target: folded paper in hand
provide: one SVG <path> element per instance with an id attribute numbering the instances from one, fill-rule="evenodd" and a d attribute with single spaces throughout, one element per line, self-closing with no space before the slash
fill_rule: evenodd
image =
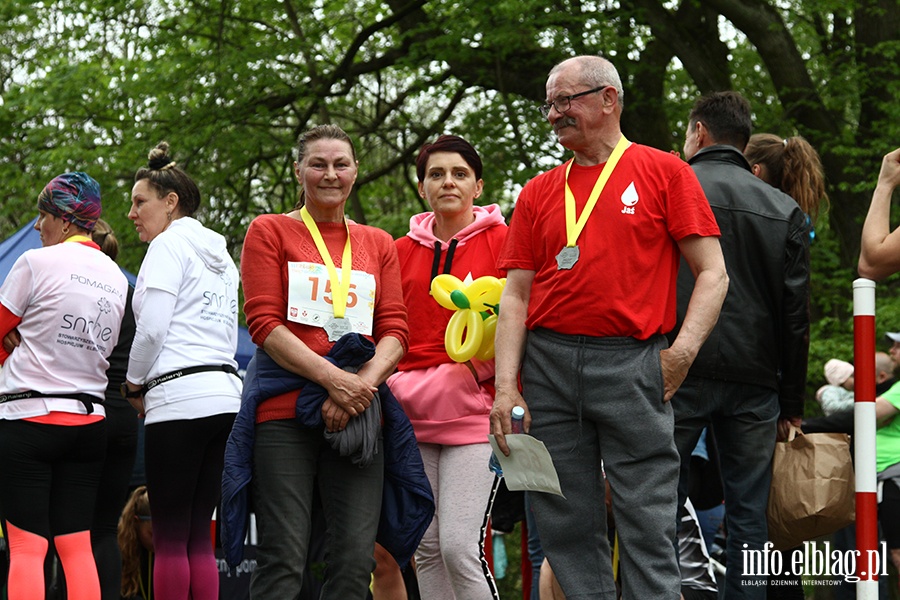
<path id="1" fill-rule="evenodd" d="M 505 456 L 500 450 L 494 435 L 488 436 L 492 448 L 502 468 L 504 478 L 508 489 L 512 491 L 520 490 L 546 492 L 555 494 L 564 497 L 561 491 L 558 476 L 553 465 L 552 460 L 544 444 L 540 441 L 527 434 L 509 434 L 505 436 L 510 450 L 510 456 Z"/>

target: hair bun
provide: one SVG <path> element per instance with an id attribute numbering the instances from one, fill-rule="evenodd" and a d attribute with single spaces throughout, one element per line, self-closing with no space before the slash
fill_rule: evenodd
<path id="1" fill-rule="evenodd" d="M 168 156 L 169 144 L 163 140 L 152 150 L 150 152 L 148 156 L 148 167 L 152 170 L 161 170 L 173 163 L 173 159 Z"/>

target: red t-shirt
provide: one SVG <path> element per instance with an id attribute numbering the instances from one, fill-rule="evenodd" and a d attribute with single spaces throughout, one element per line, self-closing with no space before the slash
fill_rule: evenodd
<path id="1" fill-rule="evenodd" d="M 531 179 L 520 194 L 498 265 L 503 270 L 521 269 L 535 271 L 528 310 L 527 329 L 546 328 L 564 334 L 645 339 L 672 329 L 676 321 L 676 280 L 680 257 L 677 241 L 691 235 L 719 236 L 719 230 L 709 204 L 691 167 L 674 155 L 633 143 L 625 152 L 606 185 L 577 242 L 581 256 L 571 270 L 558 270 L 555 257 L 566 244 L 564 196 L 566 164 Z M 585 168 L 574 163 L 568 180 L 576 201 L 576 216 L 580 216 L 604 164 Z"/>

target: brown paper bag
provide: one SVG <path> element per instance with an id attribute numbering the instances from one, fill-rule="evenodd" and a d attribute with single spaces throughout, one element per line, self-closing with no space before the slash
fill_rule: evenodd
<path id="1" fill-rule="evenodd" d="M 787 441 L 776 443 L 772 465 L 772 479 L 767 512 L 769 539 L 774 545 L 774 550 L 786 550 L 799 546 L 802 542 L 831 533 L 853 522 L 855 518 L 855 492 L 853 468 L 850 455 L 848 434 L 824 433 L 805 434 L 792 427 Z"/>

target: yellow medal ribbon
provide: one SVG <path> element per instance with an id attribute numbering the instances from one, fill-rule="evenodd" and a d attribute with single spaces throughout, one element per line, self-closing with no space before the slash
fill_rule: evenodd
<path id="1" fill-rule="evenodd" d="M 70 237 L 63 241 L 64 242 L 92 242 L 91 238 L 83 235 L 75 235 Z"/>
<path id="2" fill-rule="evenodd" d="M 309 230 L 321 257 L 328 271 L 332 293 L 332 302 L 334 317 L 340 319 L 344 317 L 349 293 L 352 268 L 352 258 L 349 226 L 344 218 L 344 223 L 347 230 L 347 237 L 342 256 L 342 264 L 340 278 L 316 223 L 307 210 L 305 205 L 299 210 L 302 220 Z"/>
<path id="3" fill-rule="evenodd" d="M 578 238 L 583 229 L 616 165 L 629 144 L 627 140 L 623 134 L 611 154 L 600 174 L 589 197 L 588 201 L 580 216 L 576 220 L 576 213 L 575 199 L 568 182 L 569 175 L 574 158 L 569 161 L 566 169 L 565 192 L 565 207 L 567 247 L 575 247 Z"/>

